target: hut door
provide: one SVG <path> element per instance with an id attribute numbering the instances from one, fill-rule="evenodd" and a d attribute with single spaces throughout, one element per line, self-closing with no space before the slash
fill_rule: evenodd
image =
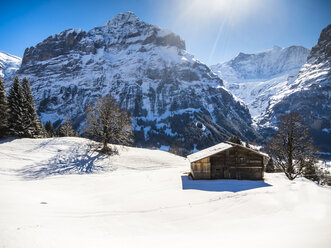
<path id="1" fill-rule="evenodd" d="M 224 157 L 220 156 L 211 157 L 211 178 L 214 179 L 223 179 L 224 177 Z"/>

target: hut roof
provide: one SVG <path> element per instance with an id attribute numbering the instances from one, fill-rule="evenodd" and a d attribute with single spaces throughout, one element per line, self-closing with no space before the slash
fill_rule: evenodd
<path id="1" fill-rule="evenodd" d="M 190 162 L 195 162 L 202 159 L 213 155 L 226 150 L 233 147 L 238 146 L 251 151 L 258 154 L 262 156 L 268 157 L 268 155 L 264 153 L 251 149 L 241 145 L 229 142 L 223 142 L 205 149 L 187 156 L 187 157 Z"/>

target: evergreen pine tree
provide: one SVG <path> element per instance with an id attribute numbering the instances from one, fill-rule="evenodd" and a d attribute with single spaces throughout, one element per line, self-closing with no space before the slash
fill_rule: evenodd
<path id="1" fill-rule="evenodd" d="M 43 137 L 43 128 L 42 124 L 39 120 L 36 112 L 35 105 L 29 82 L 25 77 L 22 82 L 22 85 L 24 97 L 24 125 L 25 129 L 24 132 L 26 137 Z"/>
<path id="2" fill-rule="evenodd" d="M 270 158 L 266 166 L 266 167 L 265 171 L 269 173 L 271 173 L 275 172 L 275 167 L 273 161 L 273 160 L 274 159 Z"/>
<path id="3" fill-rule="evenodd" d="M 0 138 L 5 137 L 8 133 L 9 128 L 8 123 L 8 104 L 4 87 L 4 82 L 2 78 L 0 76 Z"/>
<path id="4" fill-rule="evenodd" d="M 45 125 L 45 129 L 49 137 L 53 137 L 55 136 L 55 132 L 52 124 L 51 121 L 47 121 Z"/>
<path id="5" fill-rule="evenodd" d="M 18 77 L 15 77 L 14 81 L 11 87 L 8 98 L 9 114 L 9 128 L 10 134 L 15 136 L 22 137 L 24 136 L 25 127 L 24 124 L 24 107 L 25 109 L 24 102 L 25 102 L 24 97 L 22 86 L 19 81 Z"/>
<path id="6" fill-rule="evenodd" d="M 304 177 L 310 180 L 314 181 L 318 181 L 319 179 L 318 172 L 316 171 L 318 171 L 316 167 L 315 167 L 313 163 L 308 163 L 306 167 L 303 169 L 303 173 L 302 173 Z"/>
<path id="7" fill-rule="evenodd" d="M 231 138 L 227 141 L 237 144 L 241 144 L 240 145 L 242 144 L 240 138 L 237 136 L 234 136 L 230 137 Z"/>
<path id="8" fill-rule="evenodd" d="M 36 136 L 34 137 L 39 138 L 44 138 L 48 137 L 48 134 L 46 130 L 44 125 L 43 124 L 40 119 L 37 119 L 36 132 Z"/>

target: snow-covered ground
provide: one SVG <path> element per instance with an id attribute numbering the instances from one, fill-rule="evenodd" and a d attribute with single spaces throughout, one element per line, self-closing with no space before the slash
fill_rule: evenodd
<path id="1" fill-rule="evenodd" d="M 127 247 L 201 247 L 208 244 L 223 247 L 330 247 L 331 216 L 331 192 L 329 187 L 322 187 L 304 179 L 298 179 L 292 182 L 288 180 L 281 174 L 265 174 L 265 181 L 245 181 L 229 180 L 193 181 L 188 179 L 185 172 L 189 171 L 189 164 L 186 159 L 161 151 L 133 148 L 119 147 L 120 155 L 109 158 L 87 151 L 88 141 L 81 138 L 54 138 L 50 139 L 19 139 L 0 142 L 0 247 Z M 86 170 L 94 172 L 85 174 Z"/>

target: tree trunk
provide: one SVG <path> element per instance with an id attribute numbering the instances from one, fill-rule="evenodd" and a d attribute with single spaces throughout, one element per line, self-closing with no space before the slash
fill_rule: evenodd
<path id="1" fill-rule="evenodd" d="M 109 149 L 107 144 L 108 144 L 106 140 L 103 141 L 103 146 L 102 151 L 108 151 L 108 149 Z"/>

